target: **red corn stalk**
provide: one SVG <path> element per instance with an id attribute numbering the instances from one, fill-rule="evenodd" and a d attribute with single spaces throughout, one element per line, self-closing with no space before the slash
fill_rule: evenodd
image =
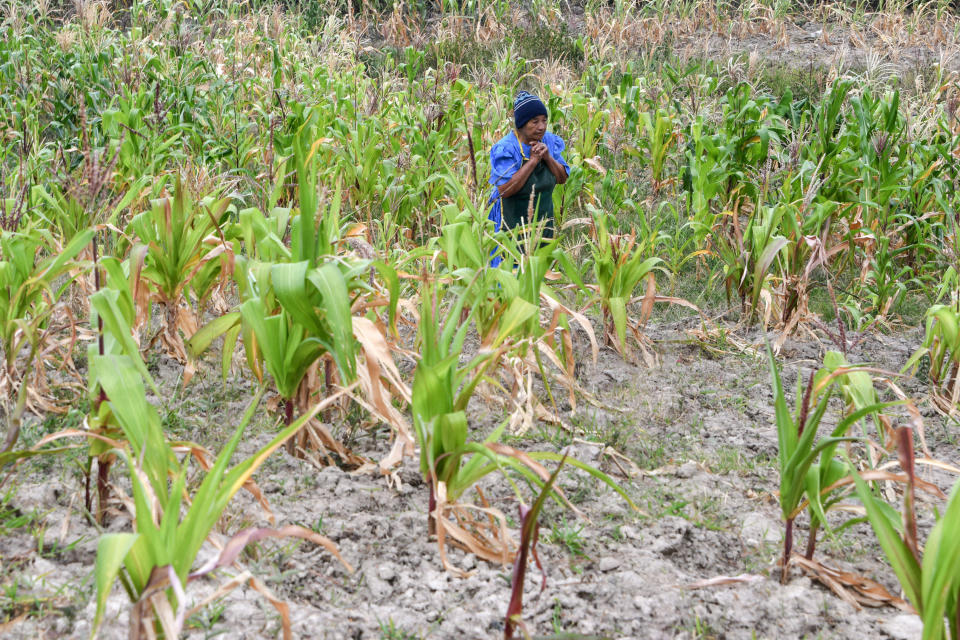
<path id="1" fill-rule="evenodd" d="M 896 431 L 897 450 L 899 463 L 907 479 L 904 494 L 904 508 L 903 512 L 904 532 L 904 542 L 920 564 L 922 559 L 919 550 L 915 508 L 915 454 L 913 446 L 913 430 L 907 426 L 900 426 Z"/>
<path id="2" fill-rule="evenodd" d="M 811 370 L 808 380 L 808 382 L 801 405 L 797 426 L 798 437 L 802 436 L 807 418 L 808 417 L 812 394 L 812 390 L 814 385 L 815 371 Z"/>
<path id="3" fill-rule="evenodd" d="M 110 496 L 109 479 L 109 474 L 114 458 L 113 454 L 104 453 L 97 457 L 97 474 L 96 481 L 97 503 L 96 519 L 97 523 L 103 523 L 106 512 L 106 506 Z M 95 289 L 99 293 L 101 285 L 99 266 L 98 235 L 95 231 L 92 239 L 93 265 Z M 104 357 L 104 340 L 103 319 L 98 315 L 98 354 Z M 91 510 L 91 499 L 89 488 L 91 466 L 88 466 L 85 481 L 85 498 L 87 509 Z M 101 387 L 93 407 L 94 412 L 98 411 L 101 404 L 108 399 L 105 390 Z"/>
<path id="4" fill-rule="evenodd" d="M 542 575 L 541 591 L 546 588 L 546 576 L 536 551 L 539 529 L 538 516 L 567 457 L 566 452 L 558 465 L 544 485 L 540 493 L 532 506 L 528 508 L 524 505 L 519 506 L 521 522 L 521 536 L 519 548 L 515 558 L 511 583 L 511 596 L 506 614 L 504 633 L 504 640 L 513 640 L 515 626 L 523 624 L 521 620 L 522 609 L 523 587 L 529 554 L 532 554 L 536 564 Z"/>

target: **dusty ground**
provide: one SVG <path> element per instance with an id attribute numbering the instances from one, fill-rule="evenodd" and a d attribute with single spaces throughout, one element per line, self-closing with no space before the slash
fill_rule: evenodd
<path id="1" fill-rule="evenodd" d="M 929 74 L 935 64 L 954 72 L 960 69 L 960 59 L 956 46 L 947 45 L 942 33 L 908 35 L 902 25 L 879 23 L 861 26 L 787 19 L 782 25 L 767 29 L 744 27 L 727 34 L 704 31 L 677 37 L 676 49 L 712 59 L 724 59 L 732 54 L 754 54 L 754 62 L 770 66 L 779 65 L 796 69 L 836 68 L 839 72 L 852 71 L 867 75 L 871 81 L 890 80 L 895 74 L 906 80 Z"/>
<path id="2" fill-rule="evenodd" d="M 857 611 L 796 571 L 788 585 L 780 586 L 775 566 L 783 533 L 775 496 L 778 481 L 770 377 L 764 360 L 731 347 L 719 356 L 690 341 L 685 321 L 651 329 L 662 363 L 654 369 L 626 364 L 616 353 L 604 349 L 595 367 L 584 354 L 581 382 L 607 410 L 584 403 L 569 421 L 575 435 L 545 425 L 510 443 L 528 449 L 571 450 L 579 459 L 618 472 L 590 441 L 614 445 L 643 471 L 631 478 L 618 477 L 644 514 L 633 513 L 615 493 L 578 473 L 567 472 L 560 483 L 589 522 L 552 506 L 542 519 L 547 587 L 540 593 L 538 571 L 527 575 L 525 619 L 534 635 L 564 631 L 613 638 L 802 638 L 919 637 L 919 619 L 891 608 Z M 399 490 L 379 478 L 317 468 L 278 452 L 257 475 L 280 523 L 316 527 L 334 540 L 357 571 L 350 576 L 328 554 L 308 544 L 265 541 L 242 562 L 291 605 L 294 630 L 300 638 L 491 638 L 500 635 L 509 594 L 509 569 L 481 563 L 454 550 L 453 562 L 477 573 L 462 580 L 442 571 L 435 543 L 426 537 L 427 491 L 412 460 L 403 466 Z M 95 533 L 78 512 L 83 497 L 78 473 L 60 460 L 40 461 L 22 471 L 7 502 L 21 514 L 34 514 L 34 523 L 0 538 L 4 612 L 12 618 L 29 610 L 33 615 L 3 628 L 6 638 L 88 637 L 93 611 Z M 170 426 L 174 433 L 216 446 L 227 437 L 230 421 L 242 411 L 249 390 L 236 381 L 225 387 L 209 372 L 186 395 L 173 392 L 178 369 L 162 360 L 159 371 L 187 420 Z M 279 619 L 274 609 L 253 590 L 240 588 L 191 620 L 189 637 L 262 638 L 278 635 Z M 874 577 L 895 590 L 896 582 L 865 524 L 820 544 L 819 560 Z M 913 332 L 869 337 L 850 354 L 852 359 L 898 370 L 921 339 Z M 799 371 L 816 365 L 824 347 L 810 339 L 785 343 L 781 355 L 789 389 Z M 927 434 L 936 457 L 957 462 L 956 428 L 928 416 Z M 242 492 L 222 522 L 228 532 L 263 521 L 263 512 Z M 118 586 L 110 600 L 103 638 L 125 637 L 128 604 Z M 691 590 L 684 587 L 702 579 L 740 574 L 758 576 L 749 583 Z M 502 411 L 477 402 L 471 409 L 473 426 L 482 431 L 501 419 Z M 488 483 L 487 494 L 506 514 L 516 514 L 515 498 L 501 486 Z M 386 434 L 359 438 L 354 443 L 372 455 L 386 450 Z M 245 445 L 247 454 L 268 440 L 271 430 L 266 416 Z M 215 589 L 216 579 L 192 584 L 189 593 L 196 600 Z M 737 339 L 760 344 L 758 335 L 740 331 Z M 129 525 L 117 516 L 108 528 L 119 531 Z M 907 379 L 907 391 L 919 395 L 923 386 Z M 797 545 L 803 545 L 806 524 L 801 517 Z M 45 553 L 37 555 L 38 540 L 44 540 Z"/>

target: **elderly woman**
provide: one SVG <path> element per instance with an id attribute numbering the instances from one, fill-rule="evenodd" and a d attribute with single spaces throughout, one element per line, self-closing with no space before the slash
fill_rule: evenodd
<path id="1" fill-rule="evenodd" d="M 547 131 L 547 109 L 539 98 L 522 90 L 516 97 L 513 108 L 515 129 L 496 143 L 491 150 L 492 173 L 489 183 L 495 187 L 489 199 L 493 206 L 489 216 L 498 231 L 505 225 L 508 229 L 523 227 L 532 222 L 543 223 L 543 238 L 552 238 L 554 234 L 553 190 L 556 185 L 566 183 L 570 168 L 562 156 L 566 144 L 560 137 Z M 534 220 L 529 219 L 532 210 Z M 531 210 L 531 195 L 534 202 Z"/>

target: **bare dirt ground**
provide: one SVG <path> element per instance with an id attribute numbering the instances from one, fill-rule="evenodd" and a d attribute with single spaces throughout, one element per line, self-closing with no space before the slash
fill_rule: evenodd
<path id="1" fill-rule="evenodd" d="M 524 618 L 533 635 L 569 632 L 612 638 L 919 638 L 920 619 L 892 608 L 857 610 L 798 572 L 782 587 L 776 566 L 783 534 L 775 494 L 778 484 L 770 376 L 764 358 L 721 344 L 719 352 L 700 348 L 685 332 L 691 321 L 652 328 L 661 364 L 653 369 L 629 364 L 606 348 L 595 366 L 585 351 L 579 380 L 605 410 L 583 402 L 568 423 L 574 434 L 545 425 L 510 443 L 525 449 L 564 450 L 615 475 L 643 511 L 635 514 L 615 493 L 573 469 L 562 474 L 561 486 L 588 519 L 579 519 L 553 505 L 543 514 L 541 552 L 548 580 L 543 591 L 535 568 L 527 577 Z M 501 636 L 509 591 L 510 568 L 492 566 L 453 550 L 452 561 L 475 575 L 459 579 L 442 569 L 435 542 L 427 539 L 427 492 L 414 459 L 403 464 L 399 489 L 380 478 L 315 467 L 279 452 L 256 475 L 280 524 L 296 523 L 316 528 L 334 540 L 356 571 L 351 576 L 327 553 L 309 544 L 266 541 L 243 557 L 242 563 L 291 605 L 294 633 L 303 638 L 489 638 Z M 11 596 L 32 602 L 32 615 L 3 628 L 5 638 L 79 638 L 88 637 L 94 610 L 92 573 L 97 535 L 78 513 L 83 494 L 78 474 L 54 461 L 38 462 L 21 471 L 9 505 L 40 523 L 0 539 L 7 613 L 20 615 Z M 160 375 L 189 420 L 172 428 L 215 448 L 227 437 L 251 390 L 235 380 L 225 388 L 212 371 L 202 375 L 186 394 L 176 395 L 177 366 L 161 360 Z M 243 586 L 191 619 L 189 637 L 276 638 L 280 629 L 278 613 L 255 591 Z M 896 593 L 897 583 L 865 523 L 819 545 L 818 558 L 825 563 L 873 577 Z M 851 352 L 850 359 L 897 371 L 920 342 L 918 331 L 870 336 Z M 786 342 L 781 353 L 788 390 L 798 374 L 818 365 L 825 346 L 811 339 Z M 253 524 L 266 524 L 265 514 L 247 494 L 240 493 L 221 523 L 230 534 Z M 956 426 L 928 416 L 927 437 L 936 458 L 957 462 Z M 124 638 L 129 604 L 120 588 L 115 586 L 101 638 Z M 471 425 L 483 431 L 503 418 L 503 410 L 477 401 L 471 408 Z M 503 483 L 487 482 L 484 487 L 493 504 L 513 516 L 517 502 Z M 640 472 L 625 478 L 597 443 L 611 444 L 630 458 Z M 266 416 L 240 452 L 248 454 L 269 440 L 272 429 Z M 689 589 L 698 580 L 749 573 L 748 583 Z M 356 439 L 354 444 L 374 457 L 388 446 L 386 434 Z M 227 577 L 191 583 L 187 594 L 196 603 Z M 738 340 L 762 346 L 761 335 L 740 331 Z M 115 516 L 107 528 L 120 531 L 130 526 L 125 517 Z M 922 395 L 920 382 L 902 380 L 908 394 Z M 799 519 L 798 546 L 805 538 L 805 520 Z"/>
<path id="2" fill-rule="evenodd" d="M 707 58 L 721 59 L 738 54 L 754 55 L 756 60 L 768 65 L 780 65 L 796 69 L 813 68 L 835 68 L 839 71 L 854 70 L 874 74 L 872 80 L 888 79 L 895 74 L 908 72 L 914 77 L 928 73 L 935 64 L 954 72 L 960 69 L 960 59 L 956 47 L 947 44 L 944 33 L 908 35 L 903 24 L 876 23 L 858 28 L 843 24 L 801 21 L 785 21 L 781 27 L 766 29 L 752 29 L 748 26 L 725 35 L 706 31 L 677 37 L 677 48 L 690 54 L 697 53 Z"/>

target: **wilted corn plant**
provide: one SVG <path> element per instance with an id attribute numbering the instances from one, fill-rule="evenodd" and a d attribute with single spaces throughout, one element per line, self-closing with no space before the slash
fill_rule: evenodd
<path id="1" fill-rule="evenodd" d="M 858 495 L 866 511 L 866 515 L 886 556 L 898 578 L 906 598 L 914 607 L 923 621 L 923 640 L 960 640 L 960 546 L 956 542 L 960 534 L 960 483 L 955 484 L 943 513 L 937 513 L 936 522 L 922 547 L 917 532 L 914 499 L 914 490 L 919 480 L 916 476 L 912 441 L 913 433 L 910 428 L 902 427 L 897 432 L 900 465 L 906 477 L 903 514 L 899 513 L 877 497 L 867 480 L 853 469 L 852 473 Z"/>
<path id="2" fill-rule="evenodd" d="M 45 367 L 52 362 L 50 350 L 59 346 L 55 337 L 57 330 L 52 317 L 62 296 L 68 289 L 73 279 L 69 274 L 77 266 L 76 257 L 89 244 L 93 230 L 81 231 L 62 247 L 48 231 L 28 228 L 21 231 L 0 231 L 0 347 L 3 359 L 3 369 L 0 373 L 0 393 L 5 401 L 12 396 L 16 397 L 12 410 L 4 412 L 7 417 L 6 436 L 1 452 L 9 452 L 17 444 L 24 412 L 30 403 L 49 409 L 55 407 L 41 396 L 46 384 Z M 31 375 L 35 376 L 37 385 L 31 381 Z M 27 357 L 22 359 L 24 349 Z"/>
<path id="3" fill-rule="evenodd" d="M 519 496 L 519 489 L 505 472 L 510 469 L 537 486 L 544 486 L 551 476 L 537 459 L 559 459 L 560 455 L 547 452 L 527 453 L 497 442 L 507 427 L 506 420 L 481 442 L 470 440 L 467 407 L 477 387 L 522 338 L 511 337 L 516 329 L 523 326 L 538 314 L 538 308 L 518 298 L 502 313 L 494 339 L 464 363 L 460 362 L 474 310 L 462 317 L 467 293 L 458 293 L 442 320 L 443 286 L 424 278 L 419 341 L 422 354 L 414 375 L 411 406 L 417 442 L 420 449 L 420 467 L 430 489 L 428 528 L 437 535 L 442 564 L 447 568 L 462 574 L 448 562 L 445 548 L 448 541 L 488 561 L 504 564 L 514 556 L 503 513 L 488 506 L 482 492 L 478 491 L 483 507 L 459 503 L 460 498 L 483 478 L 496 471 L 503 473 Z M 609 485 L 633 506 L 626 493 L 610 478 L 595 468 L 573 459 L 567 459 L 568 463 L 585 471 Z M 471 511 L 476 511 L 489 517 L 473 518 Z"/>
<path id="4" fill-rule="evenodd" d="M 217 556 L 192 573 L 200 547 L 211 534 L 230 500 L 268 457 L 325 406 L 322 402 L 286 427 L 254 455 L 229 468 L 230 461 L 264 393 L 264 387 L 253 398 L 237 428 L 191 497 L 187 492 L 188 459 L 181 463 L 165 438 L 156 409 L 147 400 L 137 356 L 109 354 L 90 357 L 91 378 L 104 398 L 97 411 L 98 423 L 114 425 L 124 437 L 118 442 L 102 432 L 91 435 L 113 447 L 109 451 L 127 463 L 134 499 L 126 502 L 134 523 L 134 533 L 103 533 L 98 543 L 95 577 L 97 596 L 94 634 L 101 622 L 109 592 L 118 577 L 133 605 L 130 621 L 130 638 L 178 637 L 187 616 L 186 584 L 214 570 L 234 563 L 239 552 L 247 543 L 269 536 L 297 537 L 309 540 L 329 549 L 349 569 L 330 540 L 299 526 L 286 526 L 279 530 L 259 529 L 241 531 L 229 540 Z M 246 574 L 235 586 L 246 580 L 276 602 L 262 584 Z M 285 607 L 277 606 L 283 618 L 284 637 L 292 636 Z"/>

